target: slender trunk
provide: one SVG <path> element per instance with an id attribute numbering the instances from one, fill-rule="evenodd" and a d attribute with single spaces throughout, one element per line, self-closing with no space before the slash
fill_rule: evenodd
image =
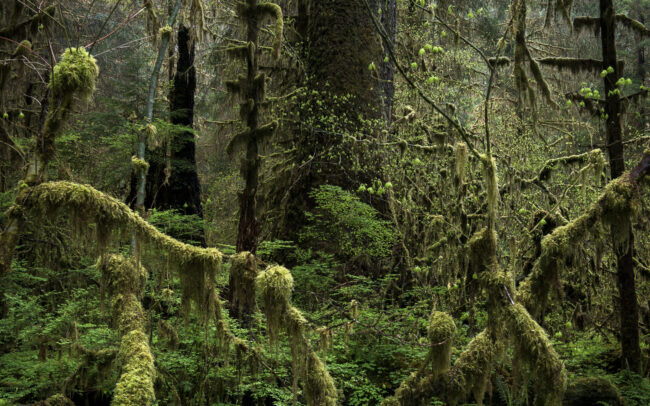
<path id="1" fill-rule="evenodd" d="M 240 219 L 236 247 L 238 252 L 247 251 L 253 253 L 257 250 L 259 223 L 256 217 L 256 196 L 258 187 L 260 158 L 259 159 L 257 141 L 253 135 L 259 126 L 259 104 L 261 100 L 261 91 L 255 80 L 258 73 L 258 52 L 257 48 L 258 38 L 258 17 L 256 12 L 251 12 L 247 18 L 247 42 L 253 45 L 253 52 L 249 52 L 247 59 L 247 84 L 244 100 L 253 100 L 250 112 L 247 116 L 247 125 L 250 135 L 246 147 L 246 156 L 245 161 L 242 165 L 242 174 L 245 180 L 245 187 L 240 196 Z M 258 0 L 248 0 L 249 10 L 256 10 Z"/>
<path id="2" fill-rule="evenodd" d="M 611 175 L 612 179 L 620 176 L 625 172 L 624 151 L 622 139 L 621 104 L 619 93 L 614 92 L 617 88 L 616 83 L 623 73 L 618 70 L 615 39 L 616 28 L 613 0 L 600 0 L 600 25 L 603 60 L 603 69 L 611 67 L 615 69 L 614 73 L 606 75 L 604 79 L 606 102 L 605 108 L 607 141 Z M 620 300 L 620 335 L 623 367 L 640 373 L 641 365 L 641 355 L 639 343 L 638 309 L 636 293 L 633 254 L 634 241 L 630 219 L 625 219 L 625 224 L 618 225 L 624 230 L 629 230 L 627 242 L 623 244 L 615 241 L 614 246 L 617 262 L 617 278 Z"/>
<path id="3" fill-rule="evenodd" d="M 162 65 L 170 38 L 171 34 L 170 32 L 163 33 L 156 62 L 152 74 L 149 86 L 149 90 L 146 109 L 146 118 L 149 123 L 153 118 L 153 113 L 155 94 Z M 146 171 L 141 171 L 139 177 L 136 201 L 136 208 L 144 213 L 144 204 L 146 193 Z M 146 143 L 146 134 L 142 130 L 139 135 L 138 152 L 138 158 L 145 161 Z M 184 0 L 177 0 L 168 21 L 168 26 L 173 28 L 181 6 Z"/>

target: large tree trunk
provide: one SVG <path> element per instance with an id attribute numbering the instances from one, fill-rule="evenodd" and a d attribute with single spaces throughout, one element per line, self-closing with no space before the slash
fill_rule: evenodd
<path id="1" fill-rule="evenodd" d="M 605 110 L 606 118 L 606 130 L 610 169 L 612 179 L 618 178 L 625 172 L 624 152 L 622 137 L 621 108 L 620 96 L 613 91 L 617 88 L 616 82 L 622 75 L 617 64 L 616 46 L 615 41 L 616 27 L 614 7 L 612 0 L 600 0 L 600 25 L 603 60 L 603 69 L 614 66 L 615 72 L 604 77 L 606 100 Z M 620 336 L 622 351 L 623 367 L 640 373 L 641 357 L 639 342 L 638 310 L 635 281 L 633 254 L 634 239 L 630 219 L 626 219 L 624 224 L 617 226 L 629 233 L 626 242 L 621 244 L 618 238 L 613 237 L 617 263 L 617 277 L 620 299 Z"/>
<path id="2" fill-rule="evenodd" d="M 295 239 L 306 220 L 303 214 L 314 207 L 308 193 L 321 184 L 336 185 L 348 190 L 356 190 L 361 183 L 369 183 L 381 177 L 382 160 L 365 144 L 353 141 L 350 136 L 362 138 L 374 137 L 382 127 L 388 126 L 392 118 L 394 87 L 393 82 L 394 68 L 392 61 L 384 62 L 388 46 L 381 43 L 381 38 L 366 7 L 365 0 L 310 0 L 308 18 L 301 18 L 302 29 L 306 32 L 305 46 L 308 96 L 300 106 L 300 125 L 293 129 L 292 160 L 300 168 L 293 172 L 292 179 L 281 179 L 282 186 L 272 191 L 268 201 L 275 206 L 283 206 L 282 217 L 274 221 L 272 234 L 281 239 Z M 394 37 L 396 25 L 396 0 L 367 0 L 389 37 Z M 371 63 L 376 67 L 372 70 L 368 69 Z"/>

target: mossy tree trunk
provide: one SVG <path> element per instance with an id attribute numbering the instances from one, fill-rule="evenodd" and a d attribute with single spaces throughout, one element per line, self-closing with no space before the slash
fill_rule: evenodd
<path id="1" fill-rule="evenodd" d="M 605 106 L 606 130 L 611 176 L 614 180 L 625 172 L 624 149 L 622 138 L 621 102 L 616 83 L 622 75 L 617 64 L 616 40 L 616 26 L 614 6 L 612 0 L 600 0 L 600 27 L 603 61 L 603 69 L 610 67 L 615 67 L 614 73 L 605 76 L 604 81 L 606 100 Z M 613 238 L 617 264 L 617 277 L 620 299 L 620 336 L 622 351 L 623 367 L 636 372 L 640 372 L 641 353 L 639 343 L 638 308 L 637 302 L 633 255 L 634 238 L 630 220 L 627 216 L 619 226 L 628 235 L 623 244 L 616 242 L 617 238 Z"/>
<path id="2" fill-rule="evenodd" d="M 174 209 L 185 215 L 197 214 L 202 217 L 202 210 L 200 197 L 201 189 L 197 173 L 195 153 L 196 148 L 194 134 L 190 131 L 178 131 L 168 142 L 168 161 L 161 153 L 151 157 L 149 173 L 150 179 L 145 199 L 145 208 Z M 195 44 L 191 38 L 189 29 L 183 25 L 178 28 L 177 43 L 178 53 L 173 76 L 173 85 L 170 91 L 170 123 L 192 129 L 194 116 L 194 99 L 196 88 L 196 70 L 194 64 Z"/>

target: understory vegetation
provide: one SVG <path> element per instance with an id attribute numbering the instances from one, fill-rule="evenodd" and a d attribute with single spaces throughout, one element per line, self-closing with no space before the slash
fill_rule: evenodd
<path id="1" fill-rule="evenodd" d="M 644 406 L 650 404 L 650 106 L 648 0 L 457 0 L 85 0 L 2 0 L 0 10 L 0 405 L 261 405 L 352 406 L 569 405 Z"/>

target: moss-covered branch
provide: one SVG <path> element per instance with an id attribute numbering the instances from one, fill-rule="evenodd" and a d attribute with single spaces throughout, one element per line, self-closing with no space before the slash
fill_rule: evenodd
<path id="1" fill-rule="evenodd" d="M 542 240 L 542 248 L 541 253 L 534 265 L 531 273 L 521 285 L 516 299 L 524 304 L 529 311 L 535 315 L 539 315 L 544 308 L 549 293 L 566 261 L 572 257 L 578 244 L 594 231 L 597 224 L 602 224 L 610 226 L 615 240 L 618 244 L 624 243 L 630 230 L 621 229 L 620 225 L 628 223 L 622 220 L 632 218 L 638 210 L 639 201 L 636 187 L 638 179 L 646 175 L 650 167 L 650 155 L 646 154 L 637 167 L 626 174 L 610 182 L 599 197 L 584 214 L 563 226 L 557 228 Z"/>
<path id="2" fill-rule="evenodd" d="M 195 303 L 202 314 L 213 314 L 217 299 L 214 290 L 214 280 L 223 258 L 220 251 L 214 248 L 202 248 L 183 243 L 161 232 L 120 201 L 89 186 L 66 182 L 49 182 L 38 185 L 31 190 L 22 205 L 14 206 L 11 210 L 26 210 L 42 217 L 49 217 L 54 213 L 62 211 L 78 216 L 85 222 L 93 222 L 97 224 L 97 239 L 101 249 L 120 230 L 134 232 L 140 241 L 150 243 L 167 253 L 171 262 L 178 270 L 183 290 L 183 301 L 188 311 L 191 300 Z"/>

